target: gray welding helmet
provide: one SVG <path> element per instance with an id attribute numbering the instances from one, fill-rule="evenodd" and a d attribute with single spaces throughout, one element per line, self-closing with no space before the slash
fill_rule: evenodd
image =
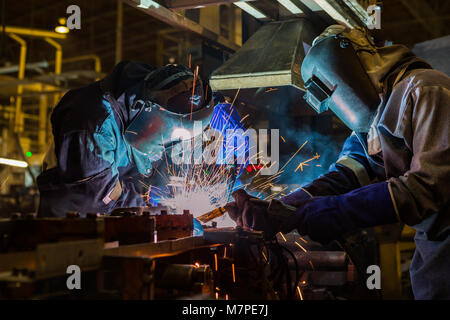
<path id="1" fill-rule="evenodd" d="M 360 50 L 369 56 L 378 54 L 369 37 L 363 31 L 351 32 L 343 26 L 332 26 L 314 40 L 312 47 L 303 61 L 301 71 L 305 85 L 306 93 L 304 97 L 310 105 L 319 113 L 330 109 L 352 130 L 360 132 L 368 132 L 376 112 L 377 108 L 380 103 L 379 90 L 371 79 L 361 60 Z"/>
<path id="2" fill-rule="evenodd" d="M 195 75 L 190 69 L 180 65 L 169 65 L 150 72 L 145 79 L 145 94 L 136 97 L 131 107 L 136 113 L 125 132 L 125 139 L 132 146 L 140 151 L 149 155 L 152 162 L 162 159 L 164 151 L 169 146 L 192 138 L 202 130 L 198 130 L 199 125 L 204 129 L 209 123 L 214 109 L 212 104 L 211 93 L 199 77 Z M 197 130 L 194 130 L 195 125 Z"/>

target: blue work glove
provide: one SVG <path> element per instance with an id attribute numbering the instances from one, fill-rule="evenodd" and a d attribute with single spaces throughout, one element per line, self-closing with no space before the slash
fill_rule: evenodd
<path id="1" fill-rule="evenodd" d="M 398 220 L 389 191 L 388 182 L 380 182 L 356 189 L 345 194 L 334 196 L 330 196 L 316 197 L 296 203 L 290 203 L 297 208 L 297 212 L 291 216 L 290 221 L 286 223 L 288 229 L 293 229 L 297 228 L 300 234 L 309 236 L 312 240 L 325 243 L 342 238 L 345 235 L 356 231 L 361 228 L 373 227 L 379 225 L 396 223 Z"/>
<path id="2" fill-rule="evenodd" d="M 290 226 L 291 218 L 295 216 L 296 208 L 285 204 L 278 200 L 265 201 L 248 194 L 242 189 L 238 189 L 231 194 L 235 201 L 227 204 L 224 206 L 230 216 L 236 223 L 236 224 L 244 229 L 263 231 L 265 238 L 270 239 L 278 232 L 286 230 L 286 228 Z"/>

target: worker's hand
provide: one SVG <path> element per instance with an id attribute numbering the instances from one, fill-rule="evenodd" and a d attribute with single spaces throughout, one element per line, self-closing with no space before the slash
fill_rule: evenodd
<path id="1" fill-rule="evenodd" d="M 277 200 L 265 201 L 252 196 L 246 193 L 242 188 L 233 192 L 232 195 L 235 201 L 227 204 L 225 207 L 230 216 L 237 224 L 245 229 L 249 229 L 263 231 L 266 238 L 272 238 L 278 231 L 286 232 L 286 229 L 289 229 L 290 220 L 295 213 L 295 208 L 288 206 Z M 288 231 L 292 231 L 293 227 Z"/>

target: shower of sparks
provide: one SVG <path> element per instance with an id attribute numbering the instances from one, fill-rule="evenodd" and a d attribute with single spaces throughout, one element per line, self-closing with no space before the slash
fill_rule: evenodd
<path id="1" fill-rule="evenodd" d="M 252 157 L 248 161 L 256 172 L 252 179 L 251 183 L 235 187 L 235 183 L 240 167 L 235 167 L 228 165 L 218 165 L 213 161 L 196 164 L 169 164 L 167 152 L 164 150 L 164 158 L 167 169 L 162 172 L 156 168 L 155 172 L 162 177 L 165 183 L 163 187 L 153 186 L 146 186 L 150 192 L 144 196 L 144 200 L 148 200 L 150 193 L 160 199 L 158 203 L 169 208 L 170 213 L 181 214 L 187 209 L 195 218 L 218 207 L 222 207 L 231 200 L 231 192 L 238 188 L 244 188 L 250 193 L 266 200 L 274 199 L 286 194 L 288 187 L 277 184 L 281 176 L 286 173 L 284 169 L 299 153 L 308 142 L 307 139 L 278 172 L 270 176 L 261 176 L 261 168 L 270 168 L 278 163 L 262 163 L 258 161 L 261 152 L 250 152 L 254 150 L 244 150 Z M 217 134 L 221 137 L 202 142 L 203 151 L 206 146 L 211 146 L 210 150 L 220 150 L 224 142 L 224 131 L 229 128 L 225 126 Z M 216 219 L 218 227 L 228 227 L 235 226 L 235 222 L 226 214 Z M 222 115 L 222 119 L 213 120 L 229 122 L 233 112 L 234 104 L 239 94 L 239 88 L 231 102 L 231 109 L 228 115 Z M 294 171 L 303 170 L 303 166 L 308 166 L 308 162 L 321 158 L 317 152 L 314 157 L 300 163 Z M 192 94 L 195 94 L 195 84 L 197 80 L 199 67 L 197 66 L 194 71 L 193 90 Z M 235 147 L 234 153 L 247 147 L 245 140 L 241 145 Z M 192 151 L 196 149 L 194 138 L 191 144 Z M 212 153 L 206 157 L 217 157 L 218 155 Z M 241 120 L 242 123 L 250 114 L 246 114 Z M 194 106 L 191 102 L 191 119 Z M 285 138 L 281 136 L 282 141 L 286 142 Z M 281 234 L 285 242 L 285 237 Z"/>

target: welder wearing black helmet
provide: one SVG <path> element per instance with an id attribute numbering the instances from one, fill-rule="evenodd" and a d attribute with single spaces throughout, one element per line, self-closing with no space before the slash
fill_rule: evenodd
<path id="1" fill-rule="evenodd" d="M 448 76 L 431 68 L 429 64 L 415 56 L 406 46 L 398 45 L 377 48 L 363 29 L 348 29 L 344 26 L 336 25 L 327 28 L 313 43 L 312 47 L 303 61 L 301 71 L 306 90 L 305 99 L 319 113 L 328 109 L 335 113 L 353 132 L 347 140 L 337 161 L 330 167 L 329 172 L 282 199 L 272 210 L 242 190 L 234 192 L 235 202 L 227 204 L 231 216 L 244 227 L 263 229 L 269 236 L 279 231 L 288 232 L 295 229 L 313 239 L 324 243 L 338 239 L 361 228 L 402 222 L 416 228 L 416 249 L 410 269 L 413 292 L 416 299 L 450 299 L 450 195 L 450 80 Z M 294 205 L 294 210 L 280 210 L 282 204 Z"/>
<path id="2" fill-rule="evenodd" d="M 88 213 L 108 213 L 118 207 L 132 207 L 144 205 L 146 196 L 145 179 L 152 174 L 154 165 L 162 157 L 165 145 L 170 143 L 173 125 L 182 123 L 188 127 L 193 121 L 200 120 L 207 124 L 212 114 L 211 94 L 207 92 L 207 86 L 189 69 L 180 65 L 167 65 L 158 69 L 144 63 L 123 61 L 116 66 L 110 75 L 102 80 L 81 88 L 72 90 L 65 94 L 53 111 L 51 118 L 54 141 L 44 161 L 44 170 L 38 178 L 40 197 L 39 216 L 63 216 L 69 211 L 78 212 L 82 215 Z"/>

